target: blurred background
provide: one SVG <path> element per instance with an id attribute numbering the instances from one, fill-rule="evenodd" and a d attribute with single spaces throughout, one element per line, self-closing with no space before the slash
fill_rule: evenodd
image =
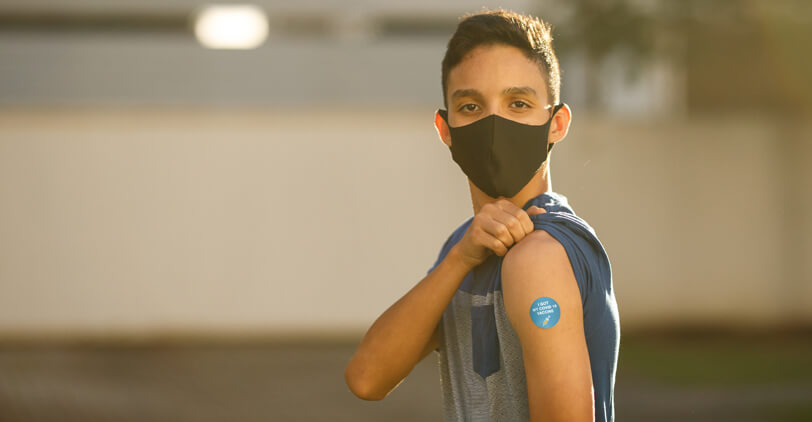
<path id="1" fill-rule="evenodd" d="M 433 130 L 433 112 L 442 105 L 439 62 L 460 15 L 488 6 L 538 15 L 551 23 L 562 72 L 562 99 L 574 109 L 570 135 L 552 154 L 553 189 L 567 196 L 575 211 L 594 226 L 611 259 L 622 327 L 615 405 L 620 421 L 812 421 L 812 70 L 812 3 L 806 0 L 659 0 L 479 1 L 263 0 L 220 8 L 198 0 L 100 1 L 0 0 L 0 420 L 5 421 L 320 421 L 422 421 L 443 419 L 436 355 L 430 354 L 385 401 L 363 403 L 344 386 L 343 369 L 370 323 L 425 275 L 448 235 L 473 213 L 466 180 Z"/>

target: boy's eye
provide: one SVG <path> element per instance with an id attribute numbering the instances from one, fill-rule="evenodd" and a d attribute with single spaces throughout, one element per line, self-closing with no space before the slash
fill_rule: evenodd
<path id="1" fill-rule="evenodd" d="M 478 108 L 479 107 L 475 104 L 469 103 L 470 104 L 465 104 L 460 107 L 459 110 L 460 111 L 473 112 L 477 110 Z"/>
<path id="2" fill-rule="evenodd" d="M 512 102 L 511 105 L 512 107 L 521 108 L 525 108 L 529 107 L 529 105 L 523 101 L 519 100 Z"/>

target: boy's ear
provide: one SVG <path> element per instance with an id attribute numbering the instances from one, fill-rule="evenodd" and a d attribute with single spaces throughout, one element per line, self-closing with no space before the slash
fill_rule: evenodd
<path id="1" fill-rule="evenodd" d="M 447 116 L 447 111 L 443 110 L 438 110 L 435 115 L 434 123 L 435 127 L 440 138 L 443 143 L 450 147 L 451 145 L 451 138 L 449 128 L 446 120 Z"/>
<path id="2" fill-rule="evenodd" d="M 554 115 L 550 130 L 549 139 L 549 143 L 555 143 L 564 139 L 568 132 L 572 118 L 572 112 L 569 106 L 565 103 L 561 103 L 561 106 Z"/>

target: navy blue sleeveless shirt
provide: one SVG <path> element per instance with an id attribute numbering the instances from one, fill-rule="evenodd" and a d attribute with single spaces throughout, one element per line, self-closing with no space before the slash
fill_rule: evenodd
<path id="1" fill-rule="evenodd" d="M 467 274 L 439 322 L 440 343 L 437 349 L 444 400 L 444 421 L 516 421 L 529 420 L 525 374 L 519 340 L 505 312 L 501 289 L 501 264 L 504 257 L 492 256 Z M 583 309 L 584 333 L 590 360 L 595 402 L 595 421 L 610 422 L 614 420 L 613 394 L 620 338 L 619 315 L 612 285 L 611 269 L 608 257 L 593 228 L 574 213 L 565 196 L 554 192 L 547 192 L 527 201 L 524 210 L 534 205 L 548 212 L 531 217 L 535 229 L 546 231 L 562 244 L 569 258 L 581 294 Z M 443 260 L 449 251 L 462 237 L 472 221 L 472 216 L 455 230 L 446 241 L 431 271 Z"/>

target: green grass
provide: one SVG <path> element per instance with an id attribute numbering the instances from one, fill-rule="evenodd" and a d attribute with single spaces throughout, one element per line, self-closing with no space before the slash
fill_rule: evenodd
<path id="1" fill-rule="evenodd" d="M 779 406 L 772 406 L 761 412 L 765 420 L 785 422 L 807 422 L 812 421 L 812 403 L 792 403 Z"/>

